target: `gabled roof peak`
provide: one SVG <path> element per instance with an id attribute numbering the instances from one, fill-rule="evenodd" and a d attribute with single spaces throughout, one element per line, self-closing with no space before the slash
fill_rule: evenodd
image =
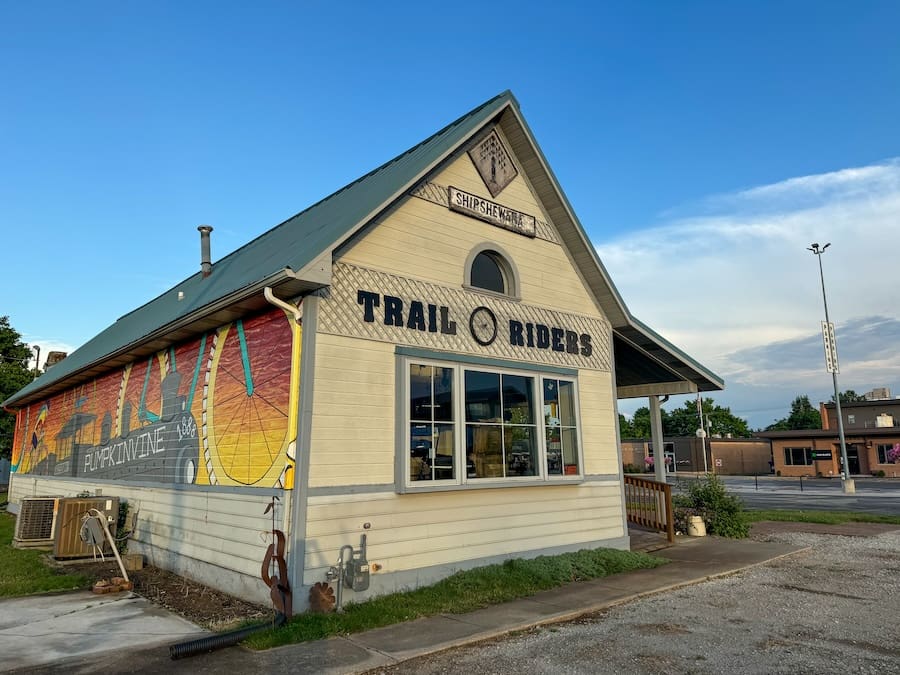
<path id="1" fill-rule="evenodd" d="M 202 331 L 232 320 L 237 315 L 265 305 L 262 295 L 264 287 L 278 287 L 287 295 L 296 295 L 329 285 L 332 252 L 379 216 L 466 145 L 477 134 L 494 122 L 501 125 L 514 153 L 527 173 L 596 301 L 618 335 L 628 340 L 673 377 L 703 391 L 722 389 L 722 380 L 675 348 L 630 315 L 519 110 L 519 103 L 508 89 L 474 108 L 416 145 L 279 224 L 215 262 L 212 275 L 204 279 L 199 271 L 168 291 L 124 315 L 61 362 L 4 402 L 4 406 L 19 406 L 50 395 Z"/>

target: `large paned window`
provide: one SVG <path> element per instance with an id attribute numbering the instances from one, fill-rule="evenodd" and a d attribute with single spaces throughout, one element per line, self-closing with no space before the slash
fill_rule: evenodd
<path id="1" fill-rule="evenodd" d="M 481 481 L 553 480 L 560 477 L 580 475 L 579 431 L 575 382 L 555 376 L 470 366 L 409 362 L 406 369 L 409 403 L 406 423 L 409 429 L 406 473 L 410 487 L 431 483 L 476 485 Z"/>
<path id="2" fill-rule="evenodd" d="M 811 448 L 807 447 L 798 447 L 796 448 L 784 448 L 785 465 L 803 465 L 808 466 L 813 464 L 813 452 Z"/>

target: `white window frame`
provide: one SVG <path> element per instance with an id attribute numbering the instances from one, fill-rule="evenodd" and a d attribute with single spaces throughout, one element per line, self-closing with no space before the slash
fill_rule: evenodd
<path id="1" fill-rule="evenodd" d="M 584 482 L 584 453 L 581 408 L 577 375 L 560 374 L 551 370 L 519 369 L 514 366 L 487 364 L 462 360 L 442 360 L 438 357 L 398 356 L 397 419 L 397 437 L 396 486 L 399 493 L 503 487 L 568 484 Z M 467 423 L 465 417 L 465 371 L 473 371 L 532 378 L 537 459 L 537 470 L 534 476 L 513 476 L 468 478 L 465 449 Z M 411 454 L 410 375 L 411 365 L 422 365 L 452 369 L 453 374 L 454 446 L 455 477 L 451 479 L 411 480 Z M 547 474 L 547 426 L 545 421 L 543 389 L 545 379 L 572 382 L 573 390 L 578 470 L 576 474 Z"/>

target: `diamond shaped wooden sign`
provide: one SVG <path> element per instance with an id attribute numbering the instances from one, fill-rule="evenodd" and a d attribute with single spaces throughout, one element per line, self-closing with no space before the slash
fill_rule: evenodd
<path id="1" fill-rule="evenodd" d="M 492 132 L 469 151 L 469 155 L 492 196 L 496 196 L 519 174 L 508 152 L 501 141 L 496 131 Z"/>

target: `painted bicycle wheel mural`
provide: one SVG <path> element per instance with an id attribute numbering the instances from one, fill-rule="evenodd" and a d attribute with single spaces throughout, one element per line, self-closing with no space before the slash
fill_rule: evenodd
<path id="1" fill-rule="evenodd" d="M 292 360 L 292 350 L 299 356 L 300 330 L 280 309 L 229 324 L 192 340 L 135 361 L 125 367 L 23 409 L 17 417 L 13 470 L 21 473 L 155 482 L 290 487 L 296 426 L 295 395 L 299 386 L 299 358 Z"/>
<path id="2" fill-rule="evenodd" d="M 278 481 L 285 467 L 284 459 L 291 441 L 291 361 L 281 357 L 285 346 L 292 343 L 291 325 L 285 313 L 278 312 L 238 321 L 221 329 L 215 338 L 209 372 L 209 388 L 204 400 L 206 447 L 215 449 L 206 454 L 211 466 L 209 478 L 211 483 L 231 483 L 249 485 L 260 483 L 271 485 Z"/>

